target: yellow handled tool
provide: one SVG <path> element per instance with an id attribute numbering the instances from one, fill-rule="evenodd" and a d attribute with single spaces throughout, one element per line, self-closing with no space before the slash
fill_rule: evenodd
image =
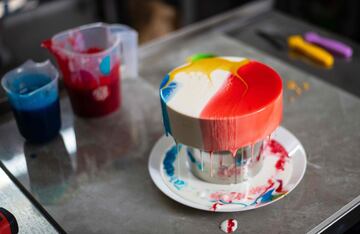
<path id="1" fill-rule="evenodd" d="M 289 48 L 296 51 L 317 62 L 326 67 L 332 67 L 334 60 L 333 56 L 325 50 L 317 46 L 307 42 L 299 35 L 295 35 L 288 37 L 288 44 Z"/>

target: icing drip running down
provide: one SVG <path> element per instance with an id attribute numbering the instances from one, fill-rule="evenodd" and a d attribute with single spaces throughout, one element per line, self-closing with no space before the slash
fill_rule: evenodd
<path id="1" fill-rule="evenodd" d="M 203 152 L 204 151 L 200 150 L 201 160 L 201 169 L 203 172 L 204 168 L 204 159 Z"/>
<path id="2" fill-rule="evenodd" d="M 212 178 L 214 174 L 213 173 L 213 156 L 212 152 L 209 153 L 210 161 L 210 174 Z"/>
<path id="3" fill-rule="evenodd" d="M 178 158 L 178 150 L 177 144 L 167 151 L 163 163 L 163 168 L 165 172 L 169 178 L 169 182 L 172 183 L 175 188 L 179 190 L 186 186 L 186 182 L 185 182 L 175 175 L 175 168 L 174 161 L 175 163 L 177 156 Z"/>
<path id="4" fill-rule="evenodd" d="M 235 232 L 238 227 L 238 223 L 237 220 L 233 219 L 226 219 L 228 220 L 224 220 L 220 225 L 220 229 L 224 232 L 227 233 L 231 233 Z"/>

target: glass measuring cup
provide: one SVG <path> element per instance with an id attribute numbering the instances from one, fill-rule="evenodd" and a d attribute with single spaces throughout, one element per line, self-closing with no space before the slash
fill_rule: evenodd
<path id="1" fill-rule="evenodd" d="M 57 34 L 50 39 L 43 42 L 42 46 L 48 49 L 55 57 L 63 75 L 64 83 L 70 97 L 73 110 L 78 116 L 87 117 L 99 117 L 115 111 L 119 108 L 121 101 L 120 76 L 120 68 L 122 63 L 126 62 L 127 75 L 132 76 L 137 76 L 137 71 L 136 56 L 137 34 L 132 30 L 124 26 L 95 23 L 68 30 Z"/>
<path id="2" fill-rule="evenodd" d="M 55 137 L 58 133 L 61 127 L 60 112 L 58 89 L 58 79 L 59 75 L 55 67 L 51 64 L 49 60 L 41 63 L 36 63 L 31 60 L 29 60 L 19 67 L 7 73 L 1 81 L 2 86 L 6 92 L 11 106 L 20 132 L 23 137 L 30 142 L 40 143 L 45 142 Z"/>

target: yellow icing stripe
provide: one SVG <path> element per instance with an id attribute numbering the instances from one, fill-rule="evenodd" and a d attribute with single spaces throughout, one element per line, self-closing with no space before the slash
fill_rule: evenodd
<path id="1" fill-rule="evenodd" d="M 175 75 L 181 72 L 187 72 L 185 73 L 194 72 L 200 72 L 204 73 L 210 80 L 210 75 L 213 71 L 218 69 L 228 71 L 235 76 L 241 80 L 248 89 L 248 86 L 244 80 L 237 74 L 237 70 L 241 67 L 249 63 L 249 59 L 245 59 L 239 62 L 232 61 L 219 57 L 214 57 L 212 58 L 206 58 L 192 62 L 181 67 L 175 69 L 169 73 L 169 80 L 165 86 L 163 87 L 165 87 L 174 79 Z"/>

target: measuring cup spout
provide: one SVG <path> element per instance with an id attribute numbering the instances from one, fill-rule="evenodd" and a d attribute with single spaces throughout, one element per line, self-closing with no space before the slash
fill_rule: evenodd
<path id="1" fill-rule="evenodd" d="M 53 46 L 53 42 L 52 39 L 47 39 L 41 42 L 41 46 L 42 48 L 46 48 L 49 52 L 55 55 L 55 51 Z"/>

